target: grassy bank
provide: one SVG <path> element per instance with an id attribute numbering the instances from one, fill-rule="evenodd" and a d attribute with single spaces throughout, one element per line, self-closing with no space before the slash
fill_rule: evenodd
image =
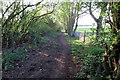
<path id="1" fill-rule="evenodd" d="M 74 76 L 77 78 L 87 78 L 91 80 L 96 80 L 104 78 L 104 74 L 102 73 L 105 73 L 101 70 L 103 69 L 102 62 L 104 50 L 102 47 L 97 47 L 99 46 L 90 43 L 86 43 L 86 44 L 81 42 L 78 40 L 74 38 L 66 37 L 66 38 L 68 42 L 71 46 L 72 55 L 75 57 L 76 57 L 77 61 L 79 61 L 81 66 L 80 72 L 79 72 Z"/>

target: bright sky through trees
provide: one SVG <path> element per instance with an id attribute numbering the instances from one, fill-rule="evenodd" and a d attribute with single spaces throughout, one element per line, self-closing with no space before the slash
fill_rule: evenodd
<path id="1" fill-rule="evenodd" d="M 78 25 L 91 25 L 95 23 L 94 19 L 90 16 L 89 12 L 87 12 L 87 14 L 83 14 L 83 15 L 81 15 L 81 17 L 79 18 Z M 29 3 L 29 2 L 31 3 L 34 4 L 40 1 L 39 0 L 24 0 L 25 3 Z M 99 10 L 94 11 L 94 13 L 96 15 L 97 18 L 99 16 Z M 49 2 L 51 2 L 50 0 L 44 0 Z M 58 0 L 56 0 L 57 2 Z M 54 2 L 55 0 L 53 2 Z M 59 0 L 60 1 L 60 0 Z M 66 0 L 67 1 L 67 0 Z"/>
<path id="2" fill-rule="evenodd" d="M 86 14 L 81 15 L 80 19 L 79 17 L 78 25 L 91 25 L 95 23 L 94 19 L 89 15 L 89 12 Z M 40 0 L 24 0 L 25 3 L 30 3 L 34 4 L 38 2 Z M 97 10 L 98 11 L 94 11 L 94 14 L 97 16 L 99 16 L 99 11 Z M 44 0 L 50 2 L 52 1 L 49 0 Z M 59 0 L 57 0 L 57 1 L 58 1 Z"/>
<path id="3" fill-rule="evenodd" d="M 95 23 L 96 25 L 96 23 L 89 13 L 88 11 L 87 13 L 84 13 L 83 16 L 82 14 L 78 20 L 78 25 L 93 25 Z M 92 13 L 95 15 L 96 15 L 97 19 L 98 17 L 100 13 L 100 12 L 101 11 L 97 10 Z"/>
<path id="4" fill-rule="evenodd" d="M 91 25 L 96 22 L 94 20 L 89 14 L 89 12 L 86 13 L 88 14 L 85 14 L 81 15 L 81 16 L 78 20 L 78 25 Z M 25 4 L 30 4 L 28 3 L 34 4 L 40 1 L 42 1 L 42 0 L 23 0 Z M 50 2 L 55 2 L 56 1 L 56 2 L 61 0 L 52 0 L 53 1 L 49 0 L 44 0 L 43 1 L 44 4 L 44 1 L 47 2 L 45 1 Z M 94 13 L 97 17 L 99 15 L 99 11 L 94 11 Z M 6 1 L 11 2 L 15 0 L 3 0 Z M 1 18 L 1 13 L 0 16 Z M 67 1 L 68 0 L 66 0 L 66 1 Z"/>

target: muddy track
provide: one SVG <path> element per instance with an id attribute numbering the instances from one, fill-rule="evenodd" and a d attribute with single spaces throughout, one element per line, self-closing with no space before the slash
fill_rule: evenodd
<path id="1" fill-rule="evenodd" d="M 72 57 L 69 44 L 67 42 L 64 37 L 65 37 L 62 33 L 54 39 L 49 42 L 45 45 L 40 48 L 33 51 L 29 52 L 28 57 L 24 60 L 16 63 L 15 65 L 15 69 L 11 71 L 3 71 L 3 77 L 6 78 L 73 78 L 73 77 L 76 72 L 76 67 L 73 61 L 72 62 Z M 54 42 L 54 46 L 53 44 Z"/>

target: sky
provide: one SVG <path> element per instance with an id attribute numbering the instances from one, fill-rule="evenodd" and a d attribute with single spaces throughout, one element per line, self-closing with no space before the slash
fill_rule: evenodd
<path id="1" fill-rule="evenodd" d="M 85 14 L 87 15 L 84 15 L 78 19 L 78 25 L 91 25 L 96 22 L 94 20 L 89 14 Z"/>
<path id="2" fill-rule="evenodd" d="M 96 23 L 89 13 L 88 11 L 87 14 L 83 14 L 78 20 L 78 25 L 93 25 L 95 23 L 96 25 Z M 100 13 L 100 10 L 97 10 L 92 13 L 94 14 L 96 18 L 98 18 Z"/>

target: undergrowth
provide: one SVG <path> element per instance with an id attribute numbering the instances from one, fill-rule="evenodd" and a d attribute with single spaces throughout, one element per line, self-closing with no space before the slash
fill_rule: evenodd
<path id="1" fill-rule="evenodd" d="M 2 53 L 3 57 L 3 61 L 2 62 L 3 64 L 2 65 L 4 70 L 10 70 L 14 69 L 14 65 L 13 65 L 15 61 L 19 61 L 24 59 L 25 58 L 27 54 L 26 54 L 28 50 L 28 48 L 32 48 L 30 47 L 21 47 L 14 49 L 10 49 L 3 51 L 3 55 Z"/>
<path id="2" fill-rule="evenodd" d="M 79 64 L 82 66 L 80 70 L 80 72 L 79 72 L 74 76 L 77 78 L 86 78 L 84 79 L 88 78 L 90 80 L 102 80 L 104 77 L 103 73 L 104 75 L 103 69 L 102 62 L 104 50 L 104 48 L 94 45 L 93 45 L 89 43 L 83 43 L 78 40 L 75 38 L 66 37 L 66 38 L 68 42 L 71 46 L 72 55 L 76 57 L 77 57 L 78 61 L 82 62 Z"/>

